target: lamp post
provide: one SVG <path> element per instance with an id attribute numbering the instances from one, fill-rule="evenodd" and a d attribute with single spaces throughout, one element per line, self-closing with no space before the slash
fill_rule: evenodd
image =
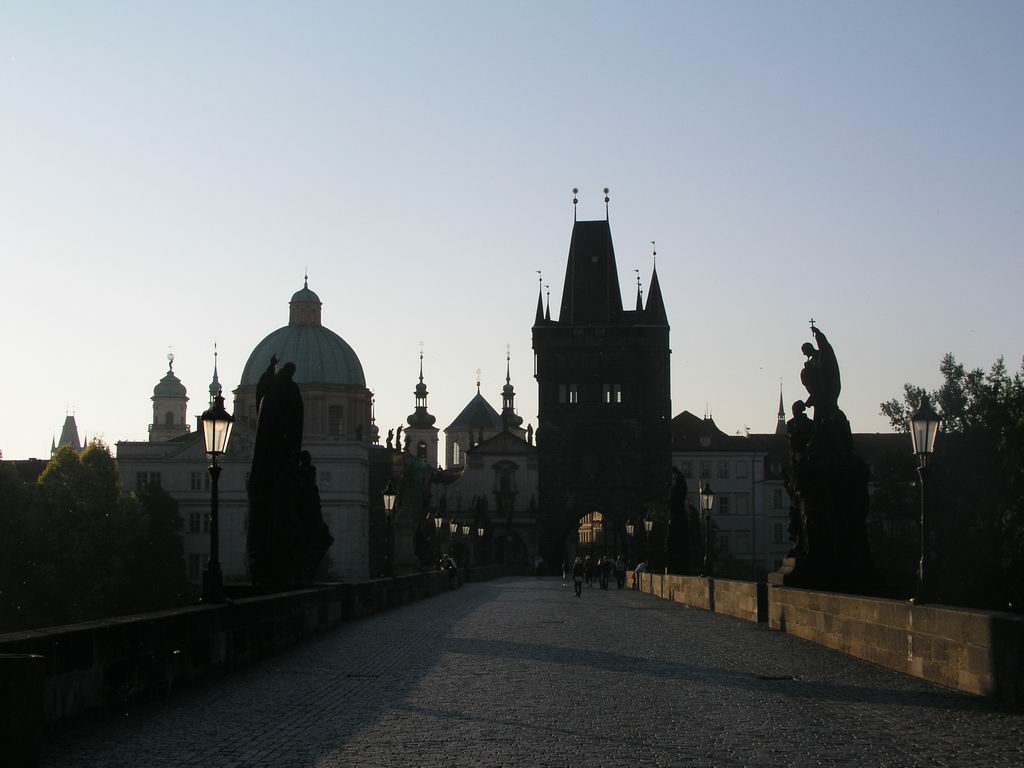
<path id="1" fill-rule="evenodd" d="M 478 544 L 477 547 L 477 564 L 481 566 L 486 564 L 487 557 L 484 548 L 483 539 L 485 532 L 485 528 L 479 525 L 476 530 Z"/>
<path id="2" fill-rule="evenodd" d="M 635 526 L 631 519 L 627 518 L 626 525 L 627 540 L 626 541 L 626 563 L 628 569 L 630 558 L 630 547 L 635 531 Z"/>
<path id="3" fill-rule="evenodd" d="M 464 538 L 466 551 L 466 565 L 467 567 L 471 565 L 472 557 L 472 544 L 470 538 L 470 526 L 467 524 L 461 526 L 461 532 Z"/>
<path id="4" fill-rule="evenodd" d="M 654 526 L 654 520 L 648 514 L 643 521 L 645 531 L 644 546 L 644 561 L 647 562 L 649 555 L 649 538 Z M 649 568 L 649 562 L 648 564 L 648 570 Z"/>
<path id="5" fill-rule="evenodd" d="M 700 505 L 704 524 L 704 553 L 702 571 L 702 577 L 713 577 L 714 557 L 711 539 L 711 517 L 714 501 L 714 493 L 709 482 L 705 482 L 699 490 Z"/>
<path id="6" fill-rule="evenodd" d="M 392 518 L 395 512 L 395 506 L 397 495 L 390 480 L 382 493 L 383 498 L 386 526 L 385 576 L 394 577 L 393 563 Z"/>
<path id="7" fill-rule="evenodd" d="M 434 517 L 435 531 L 436 558 L 436 562 L 440 563 L 440 543 L 441 531 L 444 521 L 440 508 Z"/>
<path id="8" fill-rule="evenodd" d="M 918 408 L 908 417 L 913 449 L 919 460 L 918 472 L 920 480 L 920 503 L 921 507 L 920 538 L 920 556 L 915 595 L 912 601 L 916 603 L 923 603 L 931 597 L 927 581 L 930 571 L 930 555 L 927 532 L 926 501 L 926 479 L 928 472 L 928 460 L 934 452 L 936 439 L 941 423 L 941 417 L 931 406 L 927 395 L 922 395 Z"/>
<path id="9" fill-rule="evenodd" d="M 203 601 L 209 603 L 224 602 L 222 571 L 219 560 L 219 478 L 222 470 L 217 461 L 227 450 L 234 419 L 224 408 L 224 400 L 219 390 L 213 404 L 201 417 L 206 454 L 210 456 L 209 472 L 211 479 L 210 555 L 203 579 Z"/>

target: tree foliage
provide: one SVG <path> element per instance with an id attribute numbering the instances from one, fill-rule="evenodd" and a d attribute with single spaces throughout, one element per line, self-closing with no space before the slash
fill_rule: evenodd
<path id="1" fill-rule="evenodd" d="M 192 598 L 186 577 L 176 502 L 158 488 L 137 496 L 123 496 L 115 461 L 106 446 L 94 442 L 80 456 L 68 447 L 59 451 L 34 484 L 23 483 L 10 465 L 0 465 L 0 631 L 75 623 L 87 620 L 172 607 L 186 603 Z"/>
<path id="2" fill-rule="evenodd" d="M 948 353 L 939 365 L 943 380 L 938 390 L 928 393 L 944 421 L 927 482 L 930 519 L 933 523 L 935 562 L 931 570 L 942 597 L 954 603 L 995 608 L 1024 608 L 1024 365 L 1012 376 L 1001 357 L 987 370 L 966 368 Z M 907 430 L 907 419 L 926 389 L 907 383 L 902 400 L 893 398 L 880 406 L 895 429 Z"/>

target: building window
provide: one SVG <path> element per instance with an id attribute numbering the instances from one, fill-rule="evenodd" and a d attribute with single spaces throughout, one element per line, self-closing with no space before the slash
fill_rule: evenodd
<path id="1" fill-rule="evenodd" d="M 614 384 L 613 387 L 612 398 L 614 403 L 618 404 L 622 404 L 622 389 L 620 384 Z"/>
<path id="2" fill-rule="evenodd" d="M 719 508 L 719 513 L 725 515 L 730 514 L 730 499 L 728 495 L 724 494 L 718 494 L 716 497 L 716 502 Z"/>
<path id="3" fill-rule="evenodd" d="M 201 524 L 200 519 L 201 516 L 199 512 L 191 512 L 189 515 L 189 533 L 199 533 Z"/>
<path id="4" fill-rule="evenodd" d="M 459 441 L 453 442 L 452 459 L 454 465 L 461 464 L 462 460 L 461 455 L 461 450 Z"/>
<path id="5" fill-rule="evenodd" d="M 729 470 L 729 460 L 719 460 L 717 467 L 717 475 L 718 479 L 728 479 L 730 475 Z"/>
<path id="6" fill-rule="evenodd" d="M 190 489 L 194 491 L 206 490 L 210 490 L 210 484 L 211 482 L 209 473 L 205 471 L 192 471 L 190 474 Z"/>
<path id="7" fill-rule="evenodd" d="M 710 479 L 710 462 L 701 460 L 699 465 L 700 469 L 700 479 Z"/>
<path id="8" fill-rule="evenodd" d="M 746 460 L 738 460 L 736 463 L 736 477 L 742 479 L 748 477 L 748 464 Z"/>
<path id="9" fill-rule="evenodd" d="M 749 493 L 737 493 L 735 497 L 735 514 L 740 515 L 745 515 L 749 513 Z"/>
<path id="10" fill-rule="evenodd" d="M 779 545 L 784 543 L 783 538 L 783 523 L 773 523 L 773 544 Z"/>
<path id="11" fill-rule="evenodd" d="M 738 533 L 736 537 L 736 553 L 743 553 L 750 552 L 751 549 L 750 544 L 750 537 L 749 533 Z"/>
<path id="12" fill-rule="evenodd" d="M 417 444 L 416 451 L 416 455 L 418 459 L 427 459 L 427 446 L 426 442 L 421 440 Z"/>
<path id="13" fill-rule="evenodd" d="M 681 464 L 680 472 L 684 478 L 692 478 L 692 461 L 682 461 Z"/>
<path id="14" fill-rule="evenodd" d="M 341 436 L 343 429 L 343 406 L 339 405 L 332 405 L 328 407 L 328 434 L 334 436 Z"/>
<path id="15" fill-rule="evenodd" d="M 558 384 L 558 401 L 561 405 L 567 403 L 567 385 L 563 384 Z"/>
<path id="16" fill-rule="evenodd" d="M 719 551 L 723 553 L 727 553 L 730 551 L 729 544 L 729 533 L 720 533 L 718 539 L 718 547 Z"/>
<path id="17" fill-rule="evenodd" d="M 612 401 L 611 386 L 605 383 L 602 387 L 602 402 L 605 404 L 610 404 Z"/>
<path id="18" fill-rule="evenodd" d="M 318 481 L 319 485 L 323 488 L 330 488 L 332 480 L 332 473 L 328 471 L 318 471 Z"/>
<path id="19" fill-rule="evenodd" d="M 196 553 L 190 553 L 188 556 L 188 577 L 192 580 L 197 580 L 201 577 L 200 566 L 200 555 Z"/>
<path id="20" fill-rule="evenodd" d="M 777 488 L 772 490 L 772 508 L 777 509 L 781 509 L 783 505 L 783 499 L 782 495 L 784 490 Z"/>
<path id="21" fill-rule="evenodd" d="M 165 426 L 174 426 L 174 417 L 173 412 L 169 411 L 165 413 Z"/>
<path id="22" fill-rule="evenodd" d="M 578 390 L 577 385 L 571 383 L 568 387 L 568 400 L 569 404 L 578 404 Z"/>
<path id="23" fill-rule="evenodd" d="M 161 472 L 138 472 L 136 476 L 136 486 L 137 490 L 144 490 L 150 487 L 161 487 Z"/>

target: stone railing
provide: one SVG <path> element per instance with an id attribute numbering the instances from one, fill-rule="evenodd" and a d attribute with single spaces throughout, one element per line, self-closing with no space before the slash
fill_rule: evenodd
<path id="1" fill-rule="evenodd" d="M 139 698 L 165 693 L 185 682 L 237 669 L 268 653 L 281 649 L 345 621 L 449 590 L 448 574 L 434 571 L 354 583 L 327 585 L 290 592 L 240 598 L 224 604 L 195 606 L 58 627 L 0 635 L 0 690 L 26 717 L 0 724 L 0 743 L 9 744 L 38 740 L 39 723 L 52 724 L 99 708 L 120 708 Z M 471 569 L 472 580 L 479 581 L 493 577 L 490 568 Z"/>
<path id="2" fill-rule="evenodd" d="M 1010 704 L 1024 704 L 1024 616 L 935 605 L 915 605 L 898 600 L 815 591 L 748 582 L 675 575 L 641 574 L 639 585 L 640 591 L 687 605 L 751 621 L 766 622 L 773 628 L 892 669 L 973 694 L 995 697 Z M 630 585 L 633 581 L 633 572 L 628 573 Z"/>

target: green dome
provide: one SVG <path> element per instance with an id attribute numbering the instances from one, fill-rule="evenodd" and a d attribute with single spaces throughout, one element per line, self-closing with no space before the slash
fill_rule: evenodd
<path id="1" fill-rule="evenodd" d="M 344 385 L 365 387 L 365 379 L 361 363 L 353 350 L 339 335 L 320 325 L 302 325 L 290 324 L 271 333 L 258 344 L 250 355 L 243 370 L 240 385 L 256 385 L 260 377 L 269 365 L 272 356 L 276 354 L 279 365 L 290 362 L 296 365 L 294 380 L 298 384 L 321 385 Z"/>
<path id="2" fill-rule="evenodd" d="M 165 375 L 156 386 L 153 391 L 153 396 L 163 398 L 184 398 L 187 394 L 186 389 L 170 368 Z"/>

